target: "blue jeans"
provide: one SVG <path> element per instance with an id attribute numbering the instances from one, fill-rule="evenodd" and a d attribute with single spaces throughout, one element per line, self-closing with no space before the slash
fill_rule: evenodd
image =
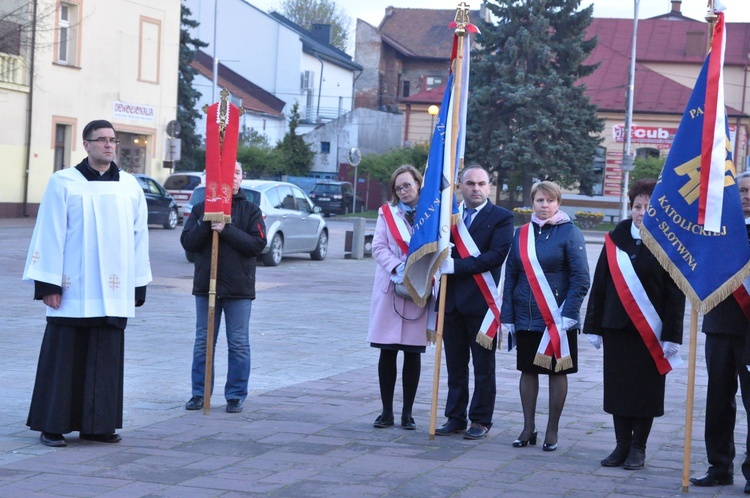
<path id="1" fill-rule="evenodd" d="M 225 318 L 225 327 L 228 346 L 228 370 L 224 393 L 226 400 L 235 399 L 245 400 L 248 393 L 248 382 L 251 365 L 249 337 L 249 322 L 251 311 L 252 299 L 216 299 L 213 349 L 215 358 L 216 343 L 223 311 Z M 208 309 L 208 296 L 195 296 L 196 308 L 196 333 L 192 369 L 192 396 L 204 396 L 204 389 L 206 354 Z M 212 385 L 215 378 L 214 371 L 212 371 Z"/>

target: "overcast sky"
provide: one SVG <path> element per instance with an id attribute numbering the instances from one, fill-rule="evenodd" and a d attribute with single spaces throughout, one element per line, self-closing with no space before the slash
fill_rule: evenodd
<path id="1" fill-rule="evenodd" d="M 379 25 L 384 16 L 385 8 L 389 6 L 408 8 L 455 9 L 461 1 L 455 0 L 335 0 L 336 4 L 344 10 L 353 20 L 353 28 L 357 17 L 375 26 Z M 634 1 L 622 0 L 583 0 L 580 4 L 584 7 L 594 3 L 594 17 L 632 18 L 634 13 Z M 727 8 L 726 17 L 727 22 L 750 22 L 750 0 L 722 0 Z M 640 0 L 639 5 L 639 20 L 667 13 L 671 10 L 671 0 Z M 707 0 L 682 0 L 681 10 L 684 15 L 699 20 L 704 20 Z M 280 4 L 279 0 L 246 0 L 252 4 L 269 12 Z M 472 9 L 476 9 L 481 4 L 480 0 L 466 0 Z"/>

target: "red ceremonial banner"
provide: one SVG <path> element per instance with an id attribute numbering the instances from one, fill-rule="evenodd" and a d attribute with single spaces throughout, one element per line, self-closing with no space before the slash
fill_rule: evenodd
<path id="1" fill-rule="evenodd" d="M 231 222 L 231 206 L 233 187 L 233 181 L 238 143 L 240 110 L 223 98 L 209 107 L 207 113 L 206 136 L 206 192 L 204 220 Z"/>

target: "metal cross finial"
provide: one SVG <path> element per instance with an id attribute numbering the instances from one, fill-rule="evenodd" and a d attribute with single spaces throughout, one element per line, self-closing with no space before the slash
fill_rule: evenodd
<path id="1" fill-rule="evenodd" d="M 458 25 L 455 31 L 457 35 L 461 36 L 466 33 L 466 25 L 470 23 L 469 15 L 469 11 L 470 5 L 463 1 L 458 5 L 454 21 Z"/>

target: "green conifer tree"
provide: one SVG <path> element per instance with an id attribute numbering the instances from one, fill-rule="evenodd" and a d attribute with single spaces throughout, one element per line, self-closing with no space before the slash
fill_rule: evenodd
<path id="1" fill-rule="evenodd" d="M 595 105 L 591 104 L 578 80 L 594 72 L 597 66 L 583 64 L 596 45 L 596 39 L 585 40 L 586 30 L 592 19 L 593 5 L 579 11 L 580 0 L 488 0 L 486 4 L 497 20 L 494 24 L 481 23 L 477 42 L 481 48 L 474 53 L 471 69 L 469 114 L 467 140 L 467 158 L 498 172 L 501 180 L 512 187 L 523 186 L 523 200 L 527 202 L 533 179 L 554 181 L 565 187 L 578 186 L 582 193 L 590 194 L 595 180 L 593 158 L 600 139 L 595 135 L 603 129 L 603 121 L 597 117 Z"/>
<path id="2" fill-rule="evenodd" d="M 178 166 L 180 170 L 202 171 L 205 167 L 205 150 L 203 146 L 201 136 L 195 132 L 195 121 L 200 118 L 200 111 L 196 109 L 196 103 L 201 94 L 193 88 L 192 83 L 197 71 L 190 66 L 197 49 L 207 46 L 207 43 L 192 37 L 189 30 L 198 26 L 198 22 L 190 18 L 192 12 L 183 4 L 181 8 L 181 25 L 179 59 L 177 120 L 181 126 L 180 136 L 181 140 L 181 160 Z"/>

